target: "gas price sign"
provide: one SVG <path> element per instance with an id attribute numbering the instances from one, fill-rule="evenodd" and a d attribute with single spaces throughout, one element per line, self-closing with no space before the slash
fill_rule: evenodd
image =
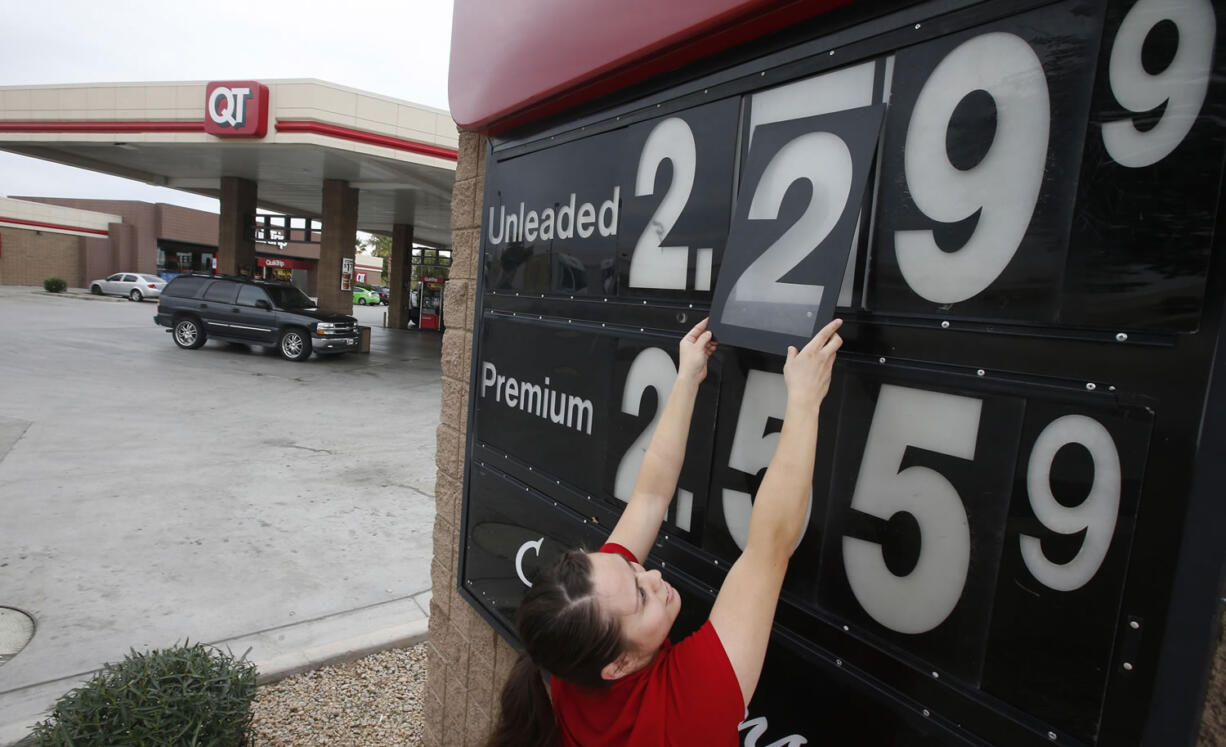
<path id="1" fill-rule="evenodd" d="M 1207 455 L 1224 447 L 1203 435 L 1226 290 L 1217 242 L 1226 133 L 1220 10 L 1206 0 L 1067 0 L 920 4 L 683 80 L 615 108 L 492 143 L 486 166 L 480 296 L 474 355 L 461 559 L 461 591 L 506 637 L 513 638 L 513 614 L 535 571 L 570 546 L 598 547 L 620 515 L 677 370 L 677 339 L 708 314 L 722 344 L 700 389 L 678 490 L 648 566 L 660 568 L 685 600 L 674 639 L 700 625 L 746 539 L 752 503 L 778 439 L 787 398 L 781 371 L 787 345 L 801 344 L 834 315 L 843 317 L 845 343 L 823 412 L 808 524 L 790 565 L 763 680 L 742 727 L 743 744 L 1011 744 L 1140 745 L 1195 733 L 1191 717 L 1158 727 L 1151 718 L 1169 677 L 1201 678 L 1204 672 L 1167 671 L 1163 652 L 1191 630 L 1177 586 L 1215 594 L 1216 576 L 1187 584 L 1185 559 L 1221 553 L 1187 541 L 1186 525 L 1208 499 L 1194 485 Z"/>

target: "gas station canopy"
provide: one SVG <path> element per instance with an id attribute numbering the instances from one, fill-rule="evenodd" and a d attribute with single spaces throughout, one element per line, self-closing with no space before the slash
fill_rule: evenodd
<path id="1" fill-rule="evenodd" d="M 296 216 L 322 217 L 323 181 L 340 179 L 359 192 L 357 229 L 390 234 L 395 224 L 414 226 L 414 241 L 441 246 L 450 245 L 450 206 L 458 143 L 456 127 L 448 112 L 315 80 L 133 83 L 0 87 L 0 149 L 219 199 L 223 176 L 245 179 L 255 183 L 259 207 Z"/>

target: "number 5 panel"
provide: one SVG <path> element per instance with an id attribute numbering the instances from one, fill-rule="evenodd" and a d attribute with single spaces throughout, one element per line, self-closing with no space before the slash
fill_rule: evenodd
<path id="1" fill-rule="evenodd" d="M 788 396 L 782 372 L 784 358 L 752 351 L 722 348 L 719 355 L 727 357 L 720 371 L 719 403 L 702 549 L 730 565 L 739 557 L 746 544 L 753 503 L 779 440 Z M 828 403 L 822 410 L 813 484 L 824 489 L 812 491 L 805 530 L 789 564 L 783 591 L 799 596 L 816 587 L 822 539 L 820 521 L 825 514 L 825 486 L 828 482 L 838 408 Z M 842 368 L 841 364 L 835 368 L 827 403 L 838 402 Z"/>
<path id="2" fill-rule="evenodd" d="M 916 375 L 869 373 L 857 367 L 848 370 L 840 411 L 819 584 L 815 594 L 818 607 L 847 623 L 853 633 L 888 642 L 945 674 L 978 685 L 1025 402 L 1021 397 L 916 387 Z"/>

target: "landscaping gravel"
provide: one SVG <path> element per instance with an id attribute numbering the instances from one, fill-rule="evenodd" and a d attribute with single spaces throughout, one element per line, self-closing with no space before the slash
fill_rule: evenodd
<path id="1" fill-rule="evenodd" d="M 334 745 L 338 747 L 374 747 L 422 744 L 427 657 L 426 643 L 408 648 L 389 650 L 350 662 L 307 672 L 259 688 L 253 707 L 252 744 L 258 747 Z"/>

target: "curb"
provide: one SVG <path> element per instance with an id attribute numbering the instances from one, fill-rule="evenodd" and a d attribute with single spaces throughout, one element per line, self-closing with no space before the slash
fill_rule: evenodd
<path id="1" fill-rule="evenodd" d="M 348 662 L 387 650 L 412 646 L 428 639 L 429 618 L 403 625 L 310 648 L 297 652 L 255 662 L 258 670 L 257 685 L 266 685 L 307 671 Z"/>

